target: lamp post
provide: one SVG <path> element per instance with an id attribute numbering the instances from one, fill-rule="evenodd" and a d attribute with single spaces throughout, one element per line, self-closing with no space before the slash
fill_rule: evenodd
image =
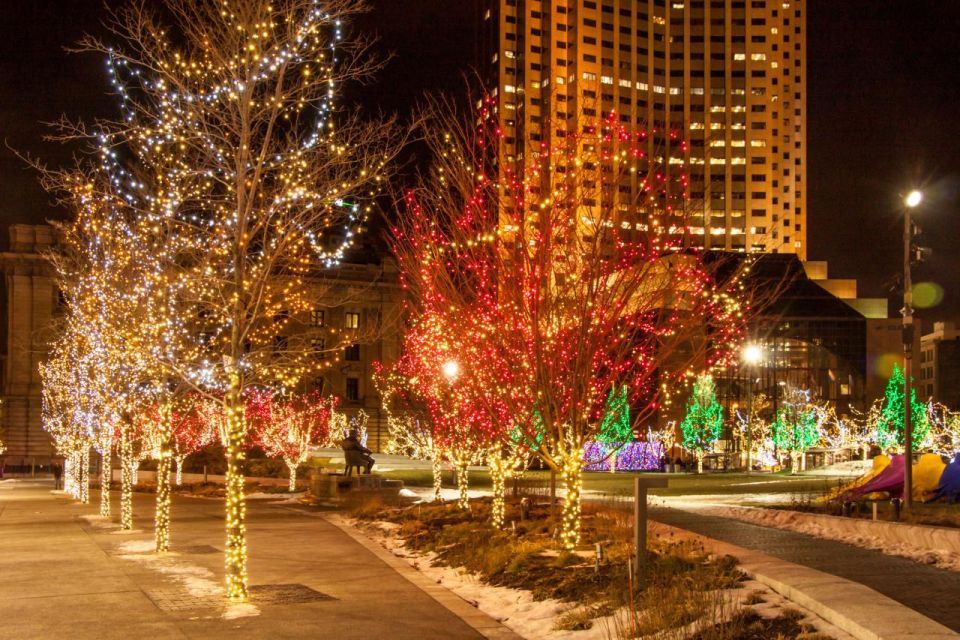
<path id="1" fill-rule="evenodd" d="M 743 362 L 746 364 L 748 376 L 747 391 L 747 410 L 746 443 L 747 450 L 746 455 L 746 475 L 751 475 L 752 467 L 752 410 L 754 375 L 754 366 L 761 362 L 763 354 L 761 347 L 755 344 L 749 344 L 744 347 L 742 355 Z"/>
<path id="2" fill-rule="evenodd" d="M 449 382 L 453 382 L 458 377 L 460 370 L 459 363 L 454 360 L 447 360 L 442 366 L 442 372 Z"/>
<path id="3" fill-rule="evenodd" d="M 903 242 L 904 246 L 903 265 L 903 330 L 902 334 L 904 358 L 904 419 L 903 423 L 905 452 L 903 506 L 908 510 L 912 505 L 912 455 L 913 449 L 911 403 L 912 353 L 914 333 L 913 319 L 911 267 L 913 230 L 911 212 L 923 201 L 923 194 L 917 190 L 913 190 L 905 197 Z"/>

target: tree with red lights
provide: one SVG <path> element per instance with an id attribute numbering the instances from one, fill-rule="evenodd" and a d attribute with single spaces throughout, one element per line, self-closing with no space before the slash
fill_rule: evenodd
<path id="1" fill-rule="evenodd" d="M 175 465 L 175 483 L 179 486 L 182 482 L 183 468 L 186 458 L 192 454 L 200 451 L 215 441 L 218 437 L 217 431 L 208 424 L 202 417 L 199 411 L 200 397 L 192 393 L 186 406 L 183 411 L 175 412 L 172 422 L 172 455 Z"/>
<path id="2" fill-rule="evenodd" d="M 447 102 L 435 101 L 427 108 L 425 136 L 435 162 L 416 188 L 403 195 L 403 213 L 395 230 L 395 247 L 415 319 L 437 328 L 423 337 L 436 372 L 448 354 L 459 362 L 465 395 L 475 403 L 496 402 L 495 419 L 471 420 L 471 428 L 487 436 L 521 430 L 542 460 L 561 474 L 565 491 L 561 538 L 568 549 L 578 544 L 583 447 L 600 430 L 605 402 L 612 390 L 628 388 L 634 428 L 656 412 L 658 390 L 692 368 L 723 363 L 741 338 L 743 317 L 741 267 L 716 255 L 708 257 L 697 247 L 691 227 L 693 208 L 686 195 L 685 145 L 669 132 L 648 132 L 671 140 L 671 162 L 652 157 L 648 133 L 622 127 L 615 116 L 581 116 L 569 129 L 566 121 L 543 124 L 543 141 L 530 140 L 521 156 L 504 152 L 504 134 L 493 121 L 495 104 L 487 99 L 480 113 L 461 116 Z"/>
<path id="3" fill-rule="evenodd" d="M 326 440 L 330 427 L 330 420 L 334 405 L 333 400 L 325 401 L 319 391 L 286 397 L 274 392 L 266 391 L 259 394 L 259 399 L 252 403 L 255 408 L 251 421 L 255 441 L 269 456 L 282 458 L 289 469 L 289 491 L 293 493 L 296 489 L 297 469 L 308 458 L 310 446 Z"/>

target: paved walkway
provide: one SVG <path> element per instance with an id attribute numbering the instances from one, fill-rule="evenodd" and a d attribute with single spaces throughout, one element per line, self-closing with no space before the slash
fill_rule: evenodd
<path id="1" fill-rule="evenodd" d="M 653 520 L 736 545 L 860 583 L 902 604 L 955 631 L 960 631 L 960 607 L 957 603 L 960 592 L 960 573 L 943 570 L 918 563 L 908 559 L 804 534 L 766 527 L 731 519 L 668 508 L 658 507 L 650 509 L 650 516 Z"/>
<path id="2" fill-rule="evenodd" d="M 480 634 L 345 533 L 322 518 L 309 518 L 283 507 L 250 500 L 248 515 L 251 584 L 266 588 L 247 605 L 227 608 L 216 594 L 222 582 L 223 527 L 221 501 L 175 498 L 172 543 L 174 553 L 158 562 L 149 549 L 152 538 L 153 496 L 135 496 L 136 533 L 123 535 L 106 523 L 84 521 L 79 516 L 96 514 L 97 504 L 79 506 L 66 496 L 51 494 L 52 482 L 0 482 L 0 637 L 23 639 L 64 637 L 76 639 L 147 638 L 303 638 L 328 637 L 340 640 L 383 638 L 403 640 L 478 639 Z"/>

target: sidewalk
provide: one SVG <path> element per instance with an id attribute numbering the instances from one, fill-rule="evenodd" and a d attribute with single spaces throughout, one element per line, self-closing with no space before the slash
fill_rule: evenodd
<path id="1" fill-rule="evenodd" d="M 219 594 L 223 573 L 223 531 L 220 501 L 177 497 L 173 507 L 172 554 L 159 560 L 151 552 L 153 495 L 135 495 L 135 533 L 120 535 L 114 525 L 80 517 L 97 513 L 96 502 L 82 507 L 65 496 L 51 493 L 52 482 L 17 481 L 0 484 L 0 636 L 21 639 L 65 637 L 73 639 L 147 638 L 302 638 L 329 637 L 341 640 L 383 638 L 403 640 L 478 639 L 484 636 L 330 522 L 259 501 L 250 501 L 248 509 L 249 576 L 255 594 L 250 603 L 228 608 Z"/>
<path id="2" fill-rule="evenodd" d="M 790 531 L 766 527 L 737 520 L 673 508 L 655 507 L 650 509 L 650 518 L 658 522 L 763 554 L 772 558 L 827 574 L 826 578 L 836 577 L 868 588 L 956 632 L 960 632 L 960 610 L 955 602 L 960 591 L 960 573 L 935 568 L 904 558 L 839 542 Z M 840 592 L 833 592 L 834 603 L 849 608 L 868 608 L 877 604 Z"/>

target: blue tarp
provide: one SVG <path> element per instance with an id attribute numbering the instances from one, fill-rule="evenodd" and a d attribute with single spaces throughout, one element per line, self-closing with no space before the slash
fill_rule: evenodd
<path id="1" fill-rule="evenodd" d="M 952 462 L 946 466 L 942 475 L 936 492 L 933 498 L 935 500 L 946 497 L 951 501 L 955 501 L 960 499 L 960 453 L 958 453 Z"/>

